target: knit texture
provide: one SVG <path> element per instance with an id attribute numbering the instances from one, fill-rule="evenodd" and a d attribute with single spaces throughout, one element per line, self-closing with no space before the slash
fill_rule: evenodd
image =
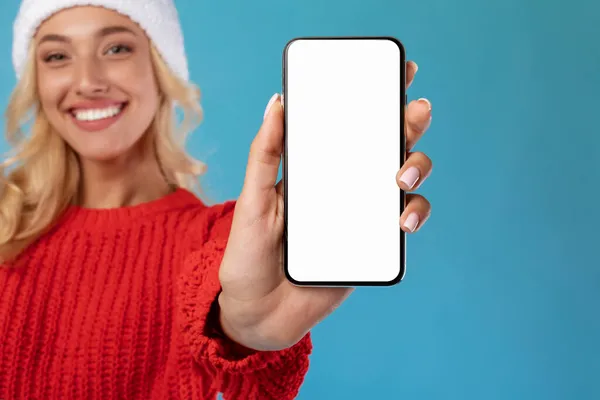
<path id="1" fill-rule="evenodd" d="M 312 344 L 309 334 L 290 349 L 274 352 L 255 352 L 249 355 L 234 354 L 232 343 L 219 334 L 216 300 L 219 293 L 218 268 L 226 245 L 235 202 L 207 207 L 190 192 L 181 189 L 156 201 L 130 207 L 98 210 L 71 207 L 52 230 L 34 244 L 9 268 L 0 267 L 0 399 L 54 400 L 85 399 L 119 400 L 138 399 L 175 399 L 196 400 L 215 399 L 219 391 L 226 400 L 283 400 L 295 398 L 307 372 Z"/>

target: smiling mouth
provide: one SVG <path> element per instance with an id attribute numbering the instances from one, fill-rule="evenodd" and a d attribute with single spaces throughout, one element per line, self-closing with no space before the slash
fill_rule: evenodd
<path id="1" fill-rule="evenodd" d="M 116 117 L 123 112 L 127 105 L 127 103 L 122 103 L 120 104 L 111 106 L 103 108 L 91 109 L 74 109 L 70 110 L 70 113 L 76 121 L 87 122 L 99 121 Z"/>

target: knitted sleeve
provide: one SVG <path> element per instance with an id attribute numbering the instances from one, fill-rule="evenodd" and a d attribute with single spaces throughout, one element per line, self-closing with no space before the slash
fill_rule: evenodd
<path id="1" fill-rule="evenodd" d="M 215 383 L 225 400 L 247 399 L 274 400 L 294 399 L 297 395 L 308 369 L 312 343 L 309 333 L 295 345 L 282 351 L 256 352 L 238 352 L 236 345 L 221 333 L 218 318 L 218 305 L 216 301 L 221 289 L 218 278 L 218 271 L 229 233 L 234 207 L 234 202 L 229 202 L 211 208 L 210 219 L 203 235 L 204 240 L 197 250 L 191 253 L 186 259 L 179 287 L 179 310 L 181 314 L 181 325 L 187 342 L 191 348 L 194 358 L 200 365 L 216 372 Z"/>

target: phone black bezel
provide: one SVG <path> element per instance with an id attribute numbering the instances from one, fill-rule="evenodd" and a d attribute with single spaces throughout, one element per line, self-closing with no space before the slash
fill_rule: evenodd
<path id="1" fill-rule="evenodd" d="M 401 108 L 400 112 L 401 148 L 402 162 L 399 168 L 404 164 L 406 155 L 405 110 L 407 101 L 406 92 L 406 57 L 404 45 L 396 38 L 389 36 L 309 36 L 307 37 L 297 37 L 288 41 L 283 51 L 282 82 L 282 93 L 284 97 L 284 147 L 282 165 L 282 170 L 284 190 L 284 221 L 283 248 L 283 266 L 286 279 L 291 283 L 297 286 L 328 287 L 371 287 L 392 286 L 402 282 L 406 272 L 406 234 L 400 227 L 400 267 L 398 275 L 392 281 L 322 281 L 310 282 L 298 281 L 291 277 L 288 268 L 288 208 L 287 195 L 288 191 L 287 162 L 288 143 L 287 134 L 288 109 L 285 105 L 287 96 L 287 56 L 289 47 L 296 41 L 305 40 L 390 40 L 398 46 L 400 55 L 400 98 Z M 400 201 L 400 216 L 404 210 L 406 194 L 403 189 L 399 189 Z"/>

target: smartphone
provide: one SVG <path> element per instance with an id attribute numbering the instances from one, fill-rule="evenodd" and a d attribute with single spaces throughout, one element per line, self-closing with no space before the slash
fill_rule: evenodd
<path id="1" fill-rule="evenodd" d="M 405 194 L 398 186 L 396 176 L 405 159 L 404 117 L 406 100 L 405 87 L 405 50 L 400 41 L 391 37 L 308 37 L 294 39 L 286 44 L 283 54 L 283 100 L 285 120 L 285 133 L 282 172 L 284 184 L 284 208 L 285 230 L 283 240 L 284 273 L 290 282 L 300 286 L 389 286 L 400 282 L 405 275 L 406 239 L 400 225 L 400 217 L 405 205 Z"/>

